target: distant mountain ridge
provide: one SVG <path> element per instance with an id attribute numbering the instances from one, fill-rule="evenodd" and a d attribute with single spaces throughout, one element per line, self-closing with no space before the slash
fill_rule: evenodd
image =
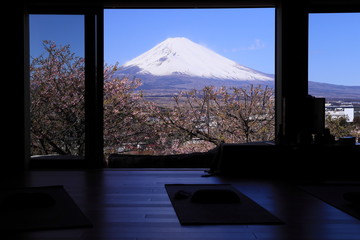
<path id="1" fill-rule="evenodd" d="M 360 86 L 349 86 L 333 84 L 309 81 L 309 94 L 313 95 L 313 96 L 330 98 L 335 99 L 357 99 L 357 101 L 360 101 Z"/>
<path id="2" fill-rule="evenodd" d="M 117 73 L 118 76 L 127 76 L 140 78 L 143 84 L 140 88 L 144 90 L 152 90 L 165 93 L 182 90 L 200 89 L 206 86 L 218 86 L 239 87 L 251 84 L 258 85 L 266 85 L 274 88 L 274 75 L 260 72 L 242 65 L 220 55 L 211 50 L 188 39 L 181 37 L 169 38 L 144 53 L 125 63 Z M 360 86 L 345 86 L 323 83 L 309 82 L 309 93 L 313 95 L 325 97 L 352 98 L 360 98 Z"/>

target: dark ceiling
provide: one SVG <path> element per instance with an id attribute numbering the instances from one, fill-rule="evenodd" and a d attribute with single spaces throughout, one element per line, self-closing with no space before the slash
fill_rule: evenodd
<path id="1" fill-rule="evenodd" d="M 119 7 L 124 8 L 190 8 L 198 7 L 200 8 L 215 7 L 256 7 L 254 6 L 263 7 L 273 7 L 285 3 L 301 6 L 307 5 L 311 11 L 359 11 L 360 7 L 360 0 L 299 0 L 301 1 L 293 0 L 220 0 L 206 0 L 208 1 L 200 0 L 184 1 L 174 0 L 170 1 L 158 0 L 149 1 L 139 0 L 124 1 L 118 0 L 44 0 L 28 0 L 24 3 L 31 6 L 72 6 L 99 6 L 107 8 L 115 8 Z"/>

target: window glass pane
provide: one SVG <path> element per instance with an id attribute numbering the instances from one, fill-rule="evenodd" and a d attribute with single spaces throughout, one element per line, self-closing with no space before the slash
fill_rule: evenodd
<path id="1" fill-rule="evenodd" d="M 360 13 L 329 13 L 325 14 L 310 14 L 309 19 L 309 94 L 318 97 L 322 97 L 326 99 L 325 112 L 325 125 L 336 138 L 347 136 L 360 137 L 360 131 L 359 121 L 360 99 Z"/>
<path id="2" fill-rule="evenodd" d="M 273 8 L 247 9 L 117 9 L 105 10 L 105 36 L 104 127 L 105 153 L 160 154 L 175 154 L 207 151 L 224 142 L 231 143 L 238 143 L 274 140 L 274 23 L 275 15 Z"/>
<path id="3" fill-rule="evenodd" d="M 30 26 L 30 93 L 31 103 L 30 107 L 31 117 L 31 155 L 63 155 L 84 156 L 85 132 L 84 89 L 84 15 L 42 15 L 34 14 L 29 16 Z"/>

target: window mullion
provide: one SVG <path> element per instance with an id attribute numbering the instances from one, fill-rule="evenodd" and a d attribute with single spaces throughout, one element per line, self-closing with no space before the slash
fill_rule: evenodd
<path id="1" fill-rule="evenodd" d="M 102 72 L 103 66 L 103 51 L 102 28 L 103 30 L 102 21 L 103 23 L 102 10 L 96 12 L 91 11 L 85 15 L 85 90 L 85 116 L 86 126 L 85 137 L 86 141 L 85 148 L 85 156 L 88 168 L 96 168 L 103 167 L 103 108 L 102 104 L 103 96 L 102 90 L 103 80 L 102 82 L 103 76 Z"/>

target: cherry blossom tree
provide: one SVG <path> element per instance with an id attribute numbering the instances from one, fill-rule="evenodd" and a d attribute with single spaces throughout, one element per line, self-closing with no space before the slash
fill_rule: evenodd
<path id="1" fill-rule="evenodd" d="M 78 57 L 70 51 L 70 46 L 57 46 L 53 41 L 44 41 L 43 45 L 45 50 L 44 54 L 32 60 L 30 70 L 31 74 L 30 78 L 31 98 L 30 110 L 31 114 L 31 155 L 37 154 L 42 155 L 46 154 L 77 155 L 83 156 L 85 148 L 85 97 L 84 58 Z M 104 69 L 104 139 L 105 151 L 114 152 L 125 145 L 138 146 L 142 144 L 153 146 L 161 144 L 159 127 L 155 126 L 156 122 L 150 113 L 156 112 L 153 103 L 145 101 L 141 92 L 136 90 L 141 84 L 140 79 L 117 78 L 115 74 L 118 68 L 118 64 L 112 65 L 105 64 Z"/>
<path id="2" fill-rule="evenodd" d="M 178 131 L 178 136 L 182 136 L 182 142 L 178 139 L 178 149 L 183 144 L 189 145 L 189 141 L 193 141 L 195 146 L 202 146 L 203 150 L 208 150 L 222 143 L 239 143 L 259 141 L 268 141 L 274 139 L 274 110 L 274 93 L 273 89 L 266 87 L 249 85 L 247 88 L 238 88 L 234 87 L 229 89 L 224 87 L 219 88 L 211 87 L 206 87 L 201 90 L 196 90 L 180 92 L 177 96 L 174 96 L 175 105 L 172 109 L 162 113 L 159 117 L 162 121 L 164 128 L 173 131 Z"/>
<path id="3" fill-rule="evenodd" d="M 58 46 L 53 42 L 44 40 L 43 45 L 45 50 L 44 54 L 32 60 L 30 69 L 31 75 L 30 79 L 31 97 L 31 136 L 32 154 L 57 154 L 84 155 L 85 139 L 85 99 L 84 58 L 78 57 L 70 51 L 70 45 Z M 118 66 L 107 66 L 106 64 L 104 74 L 105 82 L 104 86 L 105 90 L 104 93 L 105 98 L 104 103 L 106 118 L 105 124 L 106 142 L 117 142 L 119 138 L 126 136 L 130 142 L 131 136 L 136 134 L 133 130 L 140 120 L 135 117 L 139 113 L 140 100 L 141 96 L 136 94 L 131 94 L 132 90 L 138 87 L 140 83 L 138 80 L 131 81 L 127 78 L 121 79 L 111 79 Z"/>
<path id="4" fill-rule="evenodd" d="M 53 154 L 51 153 L 65 154 L 84 155 L 85 116 L 84 107 L 85 102 L 84 95 L 84 59 L 76 56 L 70 50 L 70 46 L 58 46 L 53 42 L 44 40 L 43 45 L 45 50 L 44 54 L 32 60 L 30 68 L 30 91 L 31 103 L 30 107 L 31 121 L 31 146 L 32 154 Z"/>
<path id="5" fill-rule="evenodd" d="M 156 145 L 159 137 L 156 130 L 157 129 L 156 122 L 151 113 L 155 111 L 155 106 L 152 102 L 145 101 L 141 92 L 136 90 L 141 85 L 141 81 L 138 79 L 130 79 L 126 77 L 121 79 L 109 75 L 104 83 L 104 145 L 106 146 L 105 153 L 112 153 L 124 148 L 128 150 L 137 150 L 151 147 Z"/>

